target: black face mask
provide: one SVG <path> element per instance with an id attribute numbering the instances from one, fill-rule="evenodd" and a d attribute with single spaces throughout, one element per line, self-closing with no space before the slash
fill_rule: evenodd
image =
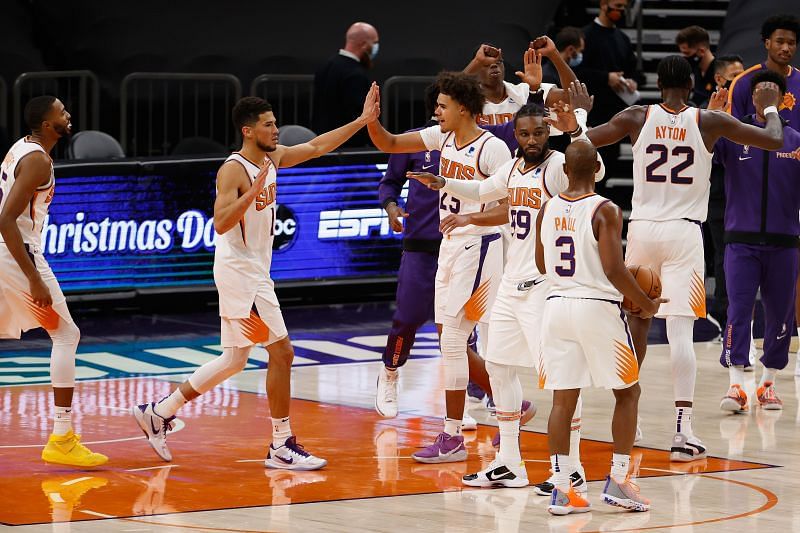
<path id="1" fill-rule="evenodd" d="M 733 82 L 733 80 L 727 80 L 725 84 L 724 83 L 723 88 L 727 89 L 731 89 L 730 88 Z"/>
<path id="2" fill-rule="evenodd" d="M 625 23 L 625 9 L 619 9 L 608 7 L 607 10 L 607 16 L 613 23 L 621 25 Z"/>

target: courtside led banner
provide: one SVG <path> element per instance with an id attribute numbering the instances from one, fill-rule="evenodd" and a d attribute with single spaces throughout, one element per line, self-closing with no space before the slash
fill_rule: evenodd
<path id="1" fill-rule="evenodd" d="M 135 161 L 91 164 L 79 163 L 56 165 L 56 192 L 43 233 L 43 250 L 65 293 L 130 290 L 213 285 L 212 267 L 216 236 L 212 219 L 216 172 L 222 159 Z M 272 275 L 276 281 L 306 281 L 395 276 L 399 264 L 401 235 L 391 231 L 385 212 L 378 205 L 377 187 L 387 165 L 376 155 L 340 155 L 319 160 L 316 165 L 279 170 Z"/>

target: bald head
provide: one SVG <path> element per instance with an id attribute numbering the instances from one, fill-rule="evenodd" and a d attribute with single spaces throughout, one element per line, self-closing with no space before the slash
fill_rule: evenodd
<path id="1" fill-rule="evenodd" d="M 363 22 L 356 22 L 349 27 L 346 34 L 344 49 L 360 58 L 362 62 L 369 66 L 377 51 L 379 37 L 376 28 L 370 24 Z"/>
<path id="2" fill-rule="evenodd" d="M 600 163 L 597 159 L 597 150 L 591 142 L 581 139 L 572 142 L 565 151 L 565 171 L 570 181 L 589 181 L 594 182 L 595 173 L 599 170 Z"/>

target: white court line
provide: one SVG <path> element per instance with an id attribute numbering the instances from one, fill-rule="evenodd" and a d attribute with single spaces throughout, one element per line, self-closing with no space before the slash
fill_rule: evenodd
<path id="1" fill-rule="evenodd" d="M 83 444 L 88 445 L 112 443 L 139 440 L 144 437 L 140 435 L 140 436 L 106 440 L 100 440 L 83 442 Z M 31 444 L 27 445 L 0 445 L 0 449 L 29 448 L 43 448 L 45 444 Z M 181 430 L 185 427 L 185 423 L 180 419 L 176 418 L 173 422 L 175 427 L 169 433 L 174 433 Z"/>
<path id="2" fill-rule="evenodd" d="M 250 459 L 236 460 L 235 462 L 239 463 L 258 462 L 263 462 L 266 460 L 262 458 L 263 459 Z"/>
<path id="3" fill-rule="evenodd" d="M 128 469 L 124 471 L 130 472 L 145 471 L 149 470 L 162 469 L 171 468 L 181 466 L 179 465 L 169 464 L 171 465 L 167 465 L 148 467 L 129 469 Z"/>
<path id="4" fill-rule="evenodd" d="M 87 514 L 104 518 L 118 518 L 115 516 L 97 512 L 89 510 L 85 510 L 81 509 L 80 512 Z"/>
<path id="5" fill-rule="evenodd" d="M 93 478 L 91 477 L 81 477 L 65 482 L 61 483 L 61 485 L 67 486 L 87 480 L 89 480 Z"/>
<path id="6" fill-rule="evenodd" d="M 640 467 L 640 470 L 646 470 L 665 473 L 676 474 L 693 474 L 689 472 L 687 472 L 677 471 L 668 469 L 664 469 L 645 467 Z M 701 474 L 704 472 L 697 472 L 697 474 Z"/>

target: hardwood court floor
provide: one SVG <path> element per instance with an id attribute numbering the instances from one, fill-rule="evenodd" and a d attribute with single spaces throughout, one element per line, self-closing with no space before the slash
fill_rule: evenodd
<path id="1" fill-rule="evenodd" d="M 795 357 L 777 385 L 786 407 L 783 412 L 767 412 L 755 407 L 745 415 L 723 415 L 718 409 L 719 398 L 727 389 L 727 376 L 718 363 L 719 343 L 696 343 L 699 361 L 695 429 L 714 457 L 691 464 L 669 463 L 667 451 L 672 437 L 671 377 L 667 347 L 652 346 L 642 373 L 643 394 L 640 409 L 644 441 L 634 452 L 642 493 L 654 502 L 650 513 L 628 514 L 600 503 L 599 496 L 609 460 L 611 393 L 588 390 L 584 398 L 582 455 L 590 482 L 591 514 L 551 518 L 546 511 L 547 498 L 536 496 L 531 489 L 462 489 L 459 476 L 484 466 L 493 456 L 490 440 L 496 428 L 484 425 L 467 437 L 470 457 L 465 464 L 419 465 L 408 457 L 419 447 L 428 444 L 440 430 L 443 410 L 438 359 L 412 360 L 401 372 L 401 415 L 395 420 L 380 419 L 372 409 L 377 362 L 296 367 L 293 379 L 293 430 L 311 451 L 330 460 L 328 468 L 315 472 L 297 473 L 264 469 L 262 464 L 268 440 L 268 403 L 264 393 L 264 369 L 248 370 L 188 406 L 181 412 L 181 428 L 168 440 L 175 459 L 168 465 L 156 458 L 125 409 L 139 400 L 162 397 L 183 375 L 87 381 L 79 384 L 75 424 L 91 447 L 112 457 L 103 468 L 80 471 L 46 465 L 37 458 L 50 426 L 50 397 L 46 385 L 0 387 L 0 499 L 0 522 L 12 531 L 401 531 L 563 531 L 800 531 L 800 512 L 795 504 L 800 488 L 798 392 L 800 385 L 792 375 Z M 532 483 L 547 477 L 549 464 L 543 432 L 550 407 L 548 395 L 535 389 L 533 373 L 525 382 L 526 397 L 536 400 L 540 412 L 522 433 L 522 449 Z M 481 407 L 471 411 L 482 423 L 495 424 Z"/>

